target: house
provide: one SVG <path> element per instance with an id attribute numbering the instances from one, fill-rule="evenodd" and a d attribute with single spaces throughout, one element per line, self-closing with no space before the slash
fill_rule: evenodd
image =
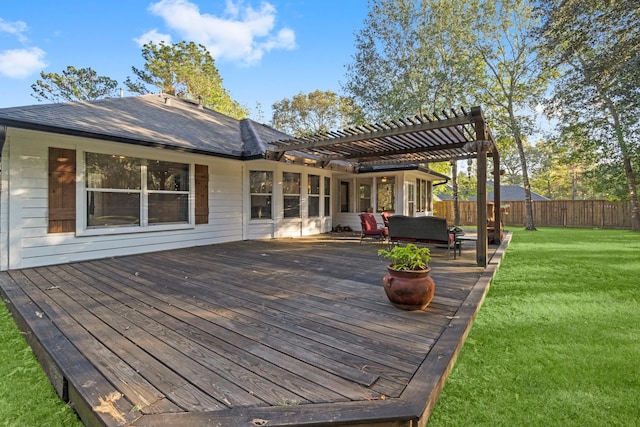
<path id="1" fill-rule="evenodd" d="M 525 201 L 525 191 L 523 186 L 517 185 L 500 185 L 501 198 L 501 202 L 521 201 Z M 531 190 L 531 199 L 534 201 L 544 201 L 549 199 Z M 488 201 L 494 201 L 494 192 L 490 190 L 487 194 Z M 470 197 L 470 201 L 475 201 L 477 197 L 474 196 Z M 488 184 L 491 188 L 495 185 L 490 181 Z"/>
<path id="2" fill-rule="evenodd" d="M 354 167 L 352 163 L 338 159 L 331 161 L 305 150 L 299 152 L 278 142 L 294 140 L 290 136 L 248 119 L 238 121 L 192 102 L 166 95 L 152 95 L 106 99 L 92 102 L 47 104 L 0 109 L 1 186 L 0 191 L 0 270 L 24 268 L 234 241 L 305 236 L 328 232 L 338 223 L 359 230 L 358 213 L 363 210 L 388 211 L 410 215 L 425 215 L 431 211 L 432 183 L 448 178 L 414 162 L 395 165 L 382 161 L 371 167 Z"/>

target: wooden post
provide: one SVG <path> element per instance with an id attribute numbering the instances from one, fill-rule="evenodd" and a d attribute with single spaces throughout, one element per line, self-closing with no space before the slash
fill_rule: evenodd
<path id="1" fill-rule="evenodd" d="M 478 144 L 477 161 L 477 237 L 476 248 L 477 252 L 476 257 L 478 266 L 486 267 L 487 263 L 488 244 L 487 221 L 487 154 L 482 144 Z"/>
<path id="2" fill-rule="evenodd" d="M 458 192 L 457 173 L 458 175 L 457 160 L 452 158 L 451 162 L 452 168 L 452 176 L 453 198 L 453 225 L 457 226 L 461 224 L 460 219 L 458 201 Z"/>
<path id="3" fill-rule="evenodd" d="M 477 228 L 476 257 L 478 266 L 486 267 L 487 263 L 488 246 L 487 223 L 487 154 L 485 146 L 485 142 L 487 139 L 487 134 L 483 115 L 480 107 L 473 107 L 471 111 L 475 123 L 477 159 Z"/>
<path id="4" fill-rule="evenodd" d="M 491 242 L 495 244 L 499 244 L 501 240 L 502 234 L 501 202 L 500 179 L 501 176 L 500 171 L 500 156 L 496 146 L 494 147 L 492 155 L 494 170 L 493 174 L 494 184 L 494 200 L 495 212 L 494 217 L 495 223 L 493 236 L 491 236 Z"/>

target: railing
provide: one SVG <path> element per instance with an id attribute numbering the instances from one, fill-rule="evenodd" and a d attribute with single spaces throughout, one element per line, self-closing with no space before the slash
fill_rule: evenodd
<path id="1" fill-rule="evenodd" d="M 549 201 L 532 201 L 534 226 L 543 226 L 602 228 L 631 228 L 631 206 L 629 201 L 619 201 L 611 202 L 603 200 L 553 200 Z M 504 226 L 524 226 L 526 222 L 525 201 L 510 201 L 501 203 L 502 211 L 502 222 Z M 476 225 L 476 218 L 477 210 L 475 201 L 458 201 L 460 225 Z M 453 200 L 434 201 L 434 215 L 447 218 L 448 223 L 454 223 Z"/>

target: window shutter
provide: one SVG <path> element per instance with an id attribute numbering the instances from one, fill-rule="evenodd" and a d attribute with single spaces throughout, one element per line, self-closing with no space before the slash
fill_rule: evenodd
<path id="1" fill-rule="evenodd" d="M 49 147 L 49 154 L 48 225 L 48 233 L 75 232 L 76 224 L 76 150 Z"/>
<path id="2" fill-rule="evenodd" d="M 207 165 L 196 165 L 195 166 L 195 224 L 208 224 L 209 211 L 208 204 L 208 184 L 209 180 L 208 167 Z"/>

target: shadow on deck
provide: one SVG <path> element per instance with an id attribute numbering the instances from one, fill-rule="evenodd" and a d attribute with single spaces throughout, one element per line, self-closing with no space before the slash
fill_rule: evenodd
<path id="1" fill-rule="evenodd" d="M 490 260 L 486 270 L 476 266 L 472 248 L 465 248 L 456 261 L 442 249 L 432 249 L 432 275 L 436 283 L 435 298 L 426 310 L 415 312 L 399 310 L 387 301 L 381 282 L 386 263 L 377 256 L 378 244 L 326 235 L 316 238 L 239 242 L 5 272 L 0 272 L 0 292 L 60 397 L 71 404 L 86 425 L 185 426 L 293 426 L 330 425 L 367 426 L 424 426 L 483 300 L 510 239 L 509 233 L 500 247 L 490 247 Z"/>

